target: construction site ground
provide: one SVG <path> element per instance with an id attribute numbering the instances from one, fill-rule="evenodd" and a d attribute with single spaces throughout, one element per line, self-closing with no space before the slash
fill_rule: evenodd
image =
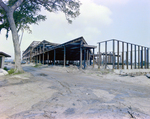
<path id="1" fill-rule="evenodd" d="M 93 70 L 91 68 L 84 70 L 80 70 L 76 67 L 72 66 L 68 67 L 54 66 L 48 66 L 34 67 L 30 65 L 23 65 L 23 68 L 26 72 L 22 74 L 2 76 L 0 78 L 0 119 L 58 119 L 122 119 L 150 119 L 150 79 L 144 75 L 132 76 L 122 76 L 109 71 L 101 70 Z"/>

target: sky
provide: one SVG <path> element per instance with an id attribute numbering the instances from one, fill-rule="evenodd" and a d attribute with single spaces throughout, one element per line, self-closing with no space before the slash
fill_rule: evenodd
<path id="1" fill-rule="evenodd" d="M 21 47 L 21 52 L 25 50 L 33 41 L 39 41 L 46 40 L 50 42 L 59 43 L 63 43 L 76 38 L 83 36 L 89 45 L 99 45 L 96 43 L 103 41 L 112 39 L 116 39 L 145 46 L 150 48 L 150 0 L 79 0 L 82 4 L 80 8 L 80 16 L 74 19 L 72 24 L 69 24 L 65 18 L 65 16 L 62 12 L 54 13 L 50 13 L 42 9 L 42 14 L 47 15 L 47 20 L 43 22 L 43 21 L 39 23 L 39 25 L 31 25 L 32 34 L 28 34 L 27 32 L 24 32 Z M 11 31 L 9 34 L 9 38 L 6 40 L 5 33 L 7 32 L 3 29 L 0 34 L 0 50 L 10 55 L 13 60 L 14 56 L 14 49 L 11 35 Z M 95 51 L 97 52 L 98 47 Z M 21 35 L 21 33 L 18 34 Z M 108 50 L 109 52 L 109 47 Z"/>

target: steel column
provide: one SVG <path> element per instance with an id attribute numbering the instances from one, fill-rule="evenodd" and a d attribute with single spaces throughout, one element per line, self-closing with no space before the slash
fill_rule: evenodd
<path id="1" fill-rule="evenodd" d="M 100 42 L 99 44 L 99 58 L 98 65 L 98 69 L 100 69 Z"/>
<path id="2" fill-rule="evenodd" d="M 80 43 L 80 69 L 82 69 L 82 40 Z"/>
<path id="3" fill-rule="evenodd" d="M 132 43 L 131 45 L 131 56 L 130 56 L 131 68 L 132 70 Z"/>
<path id="4" fill-rule="evenodd" d="M 64 66 L 65 68 L 66 60 L 66 47 L 64 45 Z"/>
<path id="5" fill-rule="evenodd" d="M 144 49 L 145 56 L 144 54 L 145 58 L 144 57 L 145 62 L 144 67 L 146 70 L 147 65 L 146 67 L 147 63 L 146 58 L 146 46 Z"/>
<path id="6" fill-rule="evenodd" d="M 138 46 L 138 69 L 140 69 L 140 46 Z"/>
<path id="7" fill-rule="evenodd" d="M 87 63 L 86 63 L 88 67 L 88 58 L 89 58 L 88 53 L 89 53 L 87 48 L 87 57 L 86 61 Z"/>
<path id="8" fill-rule="evenodd" d="M 45 51 L 44 53 L 44 47 L 45 47 L 43 43 L 43 65 L 44 63 L 44 55 Z"/>
<path id="9" fill-rule="evenodd" d="M 39 54 L 39 63 L 41 63 L 41 54 Z"/>
<path id="10" fill-rule="evenodd" d="M 128 68 L 128 51 L 129 53 L 128 48 L 128 42 L 127 45 L 127 49 L 126 60 L 127 70 Z"/>
<path id="11" fill-rule="evenodd" d="M 124 69 L 124 42 L 122 42 L 122 69 Z"/>
<path id="12" fill-rule="evenodd" d="M 107 67 L 107 41 L 105 41 L 105 70 Z"/>
<path id="13" fill-rule="evenodd" d="M 141 47 L 141 67 L 143 70 L 143 47 Z"/>
<path id="14" fill-rule="evenodd" d="M 135 46 L 135 58 L 134 56 L 135 60 L 134 58 L 135 62 L 134 60 L 135 64 L 134 67 L 135 65 L 134 69 L 136 69 L 136 44 Z"/>
<path id="15" fill-rule="evenodd" d="M 115 40 L 113 38 L 113 70 L 115 67 Z"/>
<path id="16" fill-rule="evenodd" d="M 84 48 L 84 70 L 86 66 L 85 67 L 86 63 L 86 50 Z"/>
<path id="17" fill-rule="evenodd" d="M 94 53 L 94 47 L 93 50 L 93 69 L 94 67 L 94 56 L 95 58 Z"/>
<path id="18" fill-rule="evenodd" d="M 49 52 L 47 52 L 47 61 L 48 59 L 47 64 L 49 64 Z"/>
<path id="19" fill-rule="evenodd" d="M 117 41 L 117 69 L 119 69 L 119 41 Z"/>
<path id="20" fill-rule="evenodd" d="M 56 54 L 56 50 L 54 50 L 54 66 L 55 64 Z"/>
<path id="21" fill-rule="evenodd" d="M 149 48 L 147 48 L 147 69 L 149 69 Z"/>

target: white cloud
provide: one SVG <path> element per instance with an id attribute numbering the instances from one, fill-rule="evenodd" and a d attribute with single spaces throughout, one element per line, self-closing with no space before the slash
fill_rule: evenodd
<path id="1" fill-rule="evenodd" d="M 110 17 L 112 13 L 111 12 L 107 7 L 100 5 L 99 5 L 95 3 L 91 0 L 81 0 L 82 4 L 80 10 L 81 13 L 80 16 L 73 20 L 73 22 L 71 25 L 67 23 L 67 21 L 64 14 L 60 12 L 56 13 L 51 13 L 44 11 L 41 12 L 44 14 L 46 14 L 47 18 L 47 20 L 43 22 L 39 23 L 39 25 L 32 25 L 31 30 L 32 28 L 32 34 L 28 34 L 25 32 L 23 36 L 23 42 L 22 40 L 21 50 L 25 50 L 30 44 L 33 41 L 38 41 L 47 40 L 51 42 L 62 43 L 67 42 L 65 41 L 71 40 L 78 37 L 83 36 L 88 43 L 96 45 L 99 39 L 97 39 L 101 34 L 101 30 L 102 32 L 103 28 L 109 26 L 112 22 L 111 18 Z M 9 52 L 7 53 L 13 52 L 13 46 L 11 38 L 9 38 L 9 40 L 11 43 L 6 47 L 9 47 Z M 0 46 L 0 51 L 2 48 L 2 50 L 6 49 L 5 47 L 1 48 L 2 45 L 3 47 L 5 42 L 3 37 L 3 42 Z M 5 33 L 2 33 L 2 37 L 4 34 Z M 1 37 L 1 33 L 0 35 Z"/>
<path id="2" fill-rule="evenodd" d="M 81 13 L 80 16 L 73 20 L 73 22 L 71 25 L 67 23 L 66 19 L 64 14 L 60 12 L 56 13 L 52 13 L 44 12 L 47 16 L 47 20 L 39 25 L 40 26 L 34 26 L 33 31 L 37 36 L 38 38 L 42 38 L 41 41 L 44 37 L 44 39 L 55 42 L 59 42 L 61 43 L 74 38 L 82 36 L 86 38 L 86 40 L 93 40 L 94 36 L 102 35 L 101 34 L 101 30 L 106 26 L 110 25 L 112 21 L 110 17 L 112 13 L 111 12 L 107 7 L 100 5 L 99 5 L 95 3 L 91 0 L 81 0 L 82 4 L 80 10 Z M 41 29 L 41 30 L 38 29 L 42 28 Z"/>
<path id="3" fill-rule="evenodd" d="M 111 6 L 114 5 L 112 6 L 117 5 L 124 5 L 128 3 L 130 1 L 128 0 L 92 0 L 97 4 L 99 4 L 109 6 Z"/>

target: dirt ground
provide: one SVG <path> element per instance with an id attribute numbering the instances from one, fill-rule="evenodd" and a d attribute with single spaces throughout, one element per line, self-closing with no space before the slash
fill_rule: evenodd
<path id="1" fill-rule="evenodd" d="M 117 75 L 112 72 L 109 73 L 104 71 L 88 70 L 80 70 L 75 67 L 70 67 L 66 68 L 62 67 L 58 67 L 44 66 L 37 68 L 28 65 L 24 65 L 23 68 L 27 73 L 17 75 L 5 76 L 0 76 L 0 119 L 63 119 L 120 119 L 150 119 L 150 80 L 145 76 L 121 76 Z"/>

